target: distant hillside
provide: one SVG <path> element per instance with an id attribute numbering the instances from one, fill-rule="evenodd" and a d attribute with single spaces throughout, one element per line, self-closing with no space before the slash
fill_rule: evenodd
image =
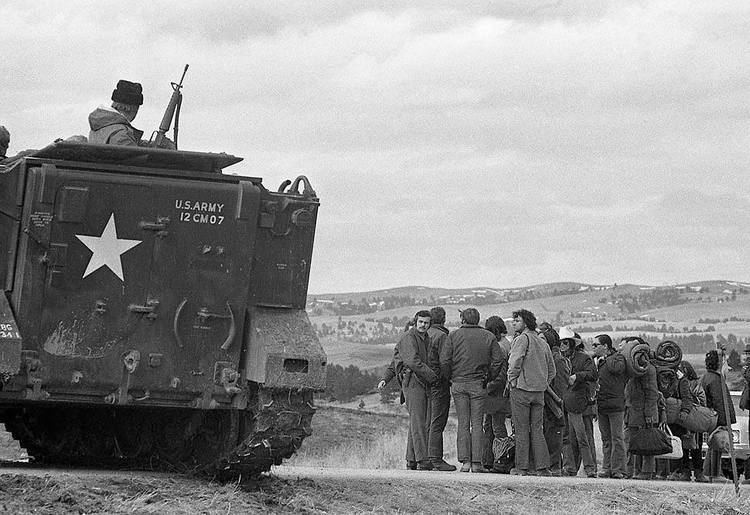
<path id="1" fill-rule="evenodd" d="M 421 286 L 407 286 L 373 291 L 330 294 L 309 294 L 306 307 L 314 315 L 345 315 L 368 314 L 409 306 L 462 305 L 478 306 L 531 301 L 563 296 L 596 296 L 601 304 L 611 303 L 616 306 L 617 313 L 611 312 L 607 315 L 632 314 L 643 310 L 693 302 L 716 302 L 736 299 L 737 295 L 746 295 L 750 289 L 750 284 L 734 281 L 714 280 L 665 286 L 622 284 L 601 285 L 572 282 L 549 283 L 516 288 L 478 287 L 455 289 L 437 288 Z"/>
<path id="2" fill-rule="evenodd" d="M 459 326 L 459 310 L 469 306 L 477 306 L 483 320 L 492 315 L 499 315 L 507 320 L 515 309 L 524 308 L 534 311 L 539 321 L 547 321 L 558 327 L 565 325 L 571 326 L 586 338 L 605 331 L 615 338 L 640 333 L 654 341 L 667 338 L 677 341 L 687 353 L 699 355 L 714 347 L 717 340 L 724 340 L 740 353 L 750 341 L 750 283 L 716 280 L 665 286 L 631 285 L 598 285 L 564 282 L 509 289 L 483 287 L 460 289 L 450 289 L 413 286 L 366 292 L 309 296 L 307 308 L 312 322 L 328 354 L 330 363 L 369 369 L 382 367 L 390 361 L 393 345 L 416 310 L 439 305 L 446 307 L 448 327 Z"/>

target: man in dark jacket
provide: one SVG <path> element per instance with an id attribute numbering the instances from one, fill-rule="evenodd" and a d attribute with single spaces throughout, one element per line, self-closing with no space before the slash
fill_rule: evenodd
<path id="1" fill-rule="evenodd" d="M 131 123 L 137 115 L 139 108 L 143 103 L 142 86 L 138 83 L 120 80 L 111 96 L 112 102 L 111 107 L 101 105 L 89 114 L 89 122 L 91 130 L 89 137 L 89 143 L 134 146 L 140 145 L 143 132 L 134 128 Z"/>
<path id="2" fill-rule="evenodd" d="M 430 385 L 436 382 L 438 377 L 428 366 L 428 358 L 429 338 L 427 334 L 430 324 L 430 311 L 423 310 L 416 313 L 415 318 L 415 325 L 403 334 L 397 346 L 398 355 L 394 354 L 394 358 L 399 360 L 400 364 L 396 364 L 395 369 L 400 373 L 402 389 L 409 415 L 409 431 L 413 447 L 413 457 L 407 447 L 407 464 L 416 462 L 417 470 L 432 470 L 433 466 L 429 460 L 427 444 L 428 440 L 428 398 Z"/>
<path id="3" fill-rule="evenodd" d="M 614 349 L 611 338 L 604 333 L 595 337 L 593 344 L 593 351 L 598 369 L 599 381 L 599 389 L 597 397 L 597 408 L 598 422 L 602 440 L 603 456 L 602 471 L 598 477 L 610 477 L 616 479 L 621 479 L 625 477 L 624 415 L 625 407 L 624 391 L 627 380 L 625 357 Z"/>
<path id="4" fill-rule="evenodd" d="M 544 423 L 544 437 L 547 444 L 550 460 L 550 473 L 554 476 L 561 476 L 562 469 L 563 430 L 565 426 L 565 416 L 557 417 L 562 409 L 561 402 L 559 409 L 550 403 L 557 402 L 548 390 L 545 394 Z M 556 374 L 549 386 L 557 399 L 563 398 L 568 386 L 568 379 L 571 373 L 570 361 L 561 353 L 559 336 L 551 325 L 544 323 L 540 326 L 542 330 L 542 335 L 549 345 L 555 366 Z"/>
<path id="5" fill-rule="evenodd" d="M 438 377 L 438 382 L 430 387 L 430 403 L 428 415 L 429 424 L 428 443 L 428 457 L 435 470 L 446 471 L 455 471 L 456 467 L 445 462 L 443 458 L 443 432 L 447 422 L 450 403 L 450 382 L 447 378 L 443 378 L 440 372 L 440 351 L 449 333 L 445 325 L 446 311 L 441 307 L 434 307 L 430 310 L 431 320 L 431 325 L 428 331 L 428 335 L 430 339 L 429 358 L 429 366 Z"/>
<path id="6" fill-rule="evenodd" d="M 575 337 L 567 334 L 571 330 L 564 327 L 560 332 L 562 346 L 571 363 L 571 374 L 568 380 L 568 388 L 563 396 L 567 420 L 568 438 L 569 445 L 564 448 L 564 461 L 565 475 L 576 476 L 582 460 L 586 476 L 591 477 L 596 477 L 596 464 L 593 445 L 590 441 L 584 420 L 584 413 L 588 407 L 591 394 L 592 386 L 598 379 L 598 373 L 591 357 L 578 347 L 578 342 Z"/>
<path id="7" fill-rule="evenodd" d="M 480 318 L 479 312 L 474 308 L 467 308 L 461 312 L 462 326 L 448 335 L 440 354 L 440 362 L 442 377 L 450 379 L 452 392 L 458 420 L 457 436 L 458 458 L 462 463 L 461 472 L 488 472 L 482 465 L 482 426 L 487 383 L 497 376 L 502 366 L 502 354 L 497 341 L 493 334 L 478 325 Z"/>

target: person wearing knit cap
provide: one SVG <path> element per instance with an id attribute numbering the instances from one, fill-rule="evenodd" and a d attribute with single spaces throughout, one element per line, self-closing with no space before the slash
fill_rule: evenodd
<path id="1" fill-rule="evenodd" d="M 111 107 L 101 105 L 89 114 L 89 123 L 91 130 L 89 137 L 89 143 L 134 146 L 140 146 L 143 132 L 134 128 L 131 123 L 135 118 L 143 101 L 142 88 L 141 84 L 120 79 L 111 97 L 112 102 Z"/>
<path id="2" fill-rule="evenodd" d="M 10 140 L 10 134 L 8 130 L 4 126 L 0 126 L 0 160 L 4 159 L 8 156 L 6 156 Z"/>

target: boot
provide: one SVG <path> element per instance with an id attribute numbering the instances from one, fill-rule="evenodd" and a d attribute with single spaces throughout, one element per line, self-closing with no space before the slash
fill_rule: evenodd
<path id="1" fill-rule="evenodd" d="M 488 473 L 487 469 L 480 463 L 478 462 L 473 462 L 475 463 L 471 463 L 471 472 L 474 473 Z"/>
<path id="2" fill-rule="evenodd" d="M 431 463 L 434 470 L 441 471 L 456 471 L 456 466 L 449 464 L 442 459 L 431 459 Z"/>
<path id="3" fill-rule="evenodd" d="M 407 461 L 406 465 L 406 469 L 409 470 L 416 470 L 417 468 L 417 462 L 415 461 Z"/>
<path id="4" fill-rule="evenodd" d="M 417 466 L 417 470 L 426 471 L 433 470 L 433 466 L 431 462 L 428 460 L 423 460 L 418 462 Z"/>
<path id="5" fill-rule="evenodd" d="M 690 481 L 691 477 L 690 472 L 674 471 L 666 478 L 670 481 Z"/>
<path id="6" fill-rule="evenodd" d="M 708 483 L 709 479 L 705 476 L 701 470 L 695 471 L 694 478 L 695 482 L 700 483 Z"/>

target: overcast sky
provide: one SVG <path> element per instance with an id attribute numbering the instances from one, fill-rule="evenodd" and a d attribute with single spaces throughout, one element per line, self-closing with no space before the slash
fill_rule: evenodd
<path id="1" fill-rule="evenodd" d="M 145 103 L 134 124 L 149 134 L 157 127 L 174 81 L 188 62 L 180 129 L 181 149 L 223 152 L 246 158 L 230 171 L 262 177 L 269 189 L 304 172 L 321 198 L 310 293 L 354 291 L 407 285 L 507 287 L 554 281 L 665 284 L 705 279 L 750 280 L 750 173 L 750 3 L 743 1 L 410 1 L 357 2 L 352 0 L 179 2 L 5 1 L 0 4 L 2 56 L 0 60 L 0 123 L 12 131 L 10 152 L 43 147 L 57 137 L 88 133 L 87 114 L 100 103 L 107 103 L 118 78 L 143 83 Z"/>

